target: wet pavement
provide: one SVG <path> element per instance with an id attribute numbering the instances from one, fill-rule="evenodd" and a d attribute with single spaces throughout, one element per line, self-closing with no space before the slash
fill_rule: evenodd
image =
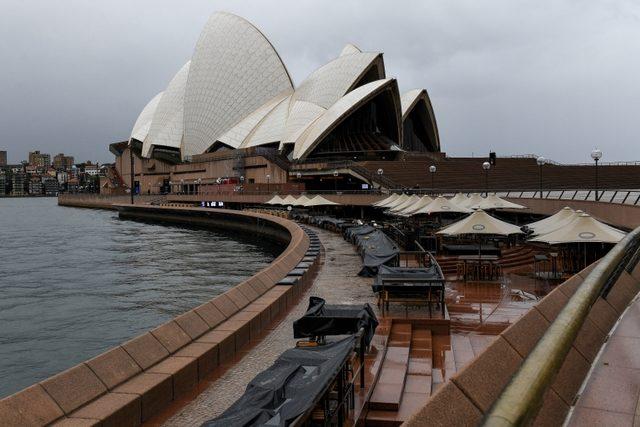
<path id="1" fill-rule="evenodd" d="M 203 390 L 189 402 L 179 402 L 169 411 L 173 415 L 150 424 L 169 426 L 195 426 L 219 415 L 242 395 L 249 381 L 259 373 L 269 367 L 283 351 L 294 346 L 292 323 L 306 312 L 309 296 L 320 296 L 332 304 L 372 304 L 379 319 L 380 313 L 371 286 L 373 279 L 360 277 L 357 274 L 361 267 L 361 260 L 353 245 L 343 240 L 341 235 L 327 230 L 315 229 L 325 250 L 323 263 L 313 284 L 292 310 L 259 341 L 237 358 L 224 372 L 204 386 Z M 502 330 L 522 316 L 536 303 L 536 299 L 552 290 L 548 283 L 531 279 L 526 269 L 517 273 L 507 273 L 501 281 L 491 282 L 448 282 L 446 296 L 448 315 L 451 320 L 451 335 L 432 335 L 432 365 L 430 394 L 484 350 Z M 404 307 L 398 307 L 387 314 L 393 318 L 424 317 L 426 312 L 411 308 L 408 315 Z"/>
<path id="2" fill-rule="evenodd" d="M 375 298 L 371 290 L 372 279 L 356 276 L 361 266 L 360 258 L 352 245 L 342 239 L 341 235 L 321 229 L 315 229 L 325 249 L 324 261 L 313 284 L 286 317 L 244 356 L 218 378 L 209 383 L 208 387 L 189 403 L 164 422 L 164 426 L 195 426 L 219 415 L 242 395 L 249 381 L 259 373 L 269 367 L 282 352 L 294 346 L 296 341 L 293 337 L 292 322 L 303 315 L 308 305 L 308 297 L 312 295 L 324 298 L 330 304 L 362 304 L 368 302 L 375 306 Z"/>

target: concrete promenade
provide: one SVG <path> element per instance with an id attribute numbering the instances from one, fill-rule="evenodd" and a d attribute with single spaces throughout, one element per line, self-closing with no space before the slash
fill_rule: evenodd
<path id="1" fill-rule="evenodd" d="M 305 313 L 308 303 L 308 297 L 312 295 L 325 298 L 328 303 L 351 304 L 362 304 L 368 302 L 375 306 L 375 298 L 371 290 L 372 279 L 356 276 L 361 267 L 361 260 L 354 246 L 344 240 L 340 234 L 320 229 L 315 229 L 325 250 L 325 257 L 315 280 L 297 304 L 259 343 L 251 348 L 224 373 L 210 384 L 204 391 L 165 422 L 165 426 L 179 427 L 197 425 L 220 414 L 242 395 L 247 384 L 257 374 L 270 366 L 283 351 L 294 346 L 292 323 Z"/>
<path id="2" fill-rule="evenodd" d="M 626 310 L 594 364 L 593 369 L 584 389 L 574 408 L 570 418 L 569 426 L 597 425 L 608 426 L 636 426 L 640 424 L 640 299 L 636 298 L 632 305 Z"/>

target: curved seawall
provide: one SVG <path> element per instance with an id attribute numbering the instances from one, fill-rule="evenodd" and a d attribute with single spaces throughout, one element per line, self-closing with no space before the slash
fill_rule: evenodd
<path id="1" fill-rule="evenodd" d="M 284 250 L 270 265 L 228 291 L 158 327 L 89 360 L 21 391 L 0 401 L 0 417 L 6 425 L 22 426 L 85 421 L 92 425 L 137 425 L 160 413 L 173 401 L 193 392 L 199 383 L 210 377 L 219 366 L 230 363 L 251 341 L 259 340 L 265 330 L 287 310 L 311 281 L 317 267 L 319 251 L 309 251 L 309 237 L 297 224 L 286 219 L 261 214 L 227 210 L 139 205 L 115 205 L 123 218 L 229 230 L 256 234 L 283 244 Z M 302 275 L 292 282 L 289 273 L 304 259 L 310 262 Z"/>

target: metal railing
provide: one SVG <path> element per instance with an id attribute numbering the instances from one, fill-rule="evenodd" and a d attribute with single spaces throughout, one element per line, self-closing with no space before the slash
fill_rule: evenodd
<path id="1" fill-rule="evenodd" d="M 518 426 L 525 425 L 534 419 L 541 406 L 546 391 L 552 384 L 590 311 L 591 307 L 602 294 L 609 282 L 614 282 L 622 271 L 620 266 L 629 267 L 628 262 L 632 262 L 636 257 L 628 258 L 627 253 L 635 253 L 640 246 L 640 227 L 631 232 L 602 258 L 569 300 L 500 395 L 483 422 L 483 426 Z"/>

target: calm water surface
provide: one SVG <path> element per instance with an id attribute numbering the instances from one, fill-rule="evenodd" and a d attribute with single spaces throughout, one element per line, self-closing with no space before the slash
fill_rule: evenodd
<path id="1" fill-rule="evenodd" d="M 274 259 L 280 249 L 257 239 L 251 240 L 237 235 L 119 220 L 116 212 L 59 207 L 55 198 L 0 199 L 0 397 L 10 394 L 100 353 L 202 303 L 252 275 Z"/>

